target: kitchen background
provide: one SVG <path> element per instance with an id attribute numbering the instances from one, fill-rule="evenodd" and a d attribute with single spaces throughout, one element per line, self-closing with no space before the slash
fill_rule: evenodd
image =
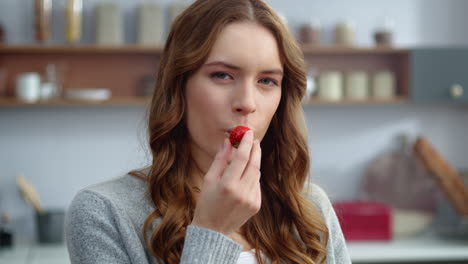
<path id="1" fill-rule="evenodd" d="M 91 184 L 124 174 L 130 170 L 144 166 L 148 163 L 149 157 L 146 147 L 145 126 L 145 106 L 109 107 L 52 107 L 12 107 L 0 108 L 0 209 L 10 213 L 12 226 L 18 239 L 29 240 L 34 238 L 34 213 L 21 197 L 16 186 L 15 177 L 21 173 L 36 186 L 45 208 L 66 208 L 78 190 Z M 312 178 L 326 189 L 332 200 L 352 199 L 359 198 L 363 174 L 369 163 L 379 155 L 395 148 L 397 135 L 406 134 L 413 138 L 418 135 L 425 135 L 453 166 L 460 169 L 468 168 L 468 110 L 466 105 L 439 104 L 408 104 L 398 105 L 314 105 L 304 107 L 309 133 L 309 140 L 312 157 Z M 347 20 L 352 21 L 356 28 L 356 44 L 360 46 L 373 46 L 372 32 L 386 19 L 394 20 L 394 46 L 399 47 L 446 46 L 468 46 L 468 19 L 466 15 L 468 0 L 395 0 L 391 1 L 357 0 L 352 1 L 338 0 L 321 1 L 317 0 L 268 0 L 270 4 L 285 16 L 291 29 L 296 32 L 300 24 L 318 18 L 323 26 L 322 37 L 324 43 L 332 43 L 332 28 L 337 21 Z M 34 44 L 32 0 L 1 0 L 0 5 L 0 22 L 5 28 L 8 44 Z M 115 0 L 124 10 L 125 43 L 135 43 L 135 8 L 137 1 Z M 63 14 L 65 1 L 53 1 L 52 43 L 65 44 Z M 84 13 L 82 43 L 94 43 L 93 10 L 99 0 L 84 0 Z M 162 6 L 167 7 L 175 1 L 161 1 Z"/>

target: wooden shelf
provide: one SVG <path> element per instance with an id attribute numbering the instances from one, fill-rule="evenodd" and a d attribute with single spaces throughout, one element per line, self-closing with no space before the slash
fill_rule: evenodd
<path id="1" fill-rule="evenodd" d="M 406 97 L 400 96 L 393 99 L 379 99 L 357 100 L 353 100 L 345 99 L 337 101 L 331 101 L 316 99 L 312 99 L 308 102 L 304 103 L 305 106 L 324 105 L 388 105 L 403 104 L 408 103 L 409 100 Z"/>
<path id="2" fill-rule="evenodd" d="M 55 106 L 62 107 L 87 106 L 145 106 L 150 104 L 151 98 L 147 97 L 116 97 L 109 100 L 101 101 L 72 100 L 70 99 L 57 99 L 45 101 L 40 101 L 32 103 L 23 102 L 18 100 L 14 98 L 4 97 L 0 97 L 0 107 L 51 107 Z"/>
<path id="3" fill-rule="evenodd" d="M 89 102 L 65 100 L 57 100 L 30 104 L 18 101 L 12 98 L 0 98 L 0 107 L 61 106 L 144 106 L 150 99 L 136 97 L 142 92 L 145 77 L 154 76 L 164 47 L 159 46 L 124 45 L 116 46 L 107 46 L 87 44 L 79 45 L 0 45 L 0 68 L 8 68 L 7 90 L 5 94 L 14 95 L 14 76 L 24 72 L 43 72 L 47 63 L 62 65 L 64 72 L 64 88 L 104 88 L 112 90 L 113 99 L 103 102 Z M 407 103 L 409 99 L 409 58 L 410 50 L 406 49 L 387 47 L 367 47 L 321 46 L 303 45 L 302 48 L 306 62 L 320 71 L 336 70 L 344 73 L 357 70 L 371 73 L 378 70 L 389 70 L 395 73 L 397 78 L 397 94 L 401 96 L 390 100 L 372 100 L 358 101 L 352 100 L 332 101 L 312 100 L 303 106 L 316 105 L 391 105 Z"/>
<path id="4" fill-rule="evenodd" d="M 331 45 L 327 46 L 307 45 L 303 45 L 302 49 L 304 53 L 312 55 L 313 53 L 318 55 L 323 54 L 332 55 L 330 54 L 343 55 L 361 55 L 365 54 L 374 55 L 403 55 L 408 53 L 409 49 L 389 47 L 365 47 L 355 46 L 357 47 Z"/>

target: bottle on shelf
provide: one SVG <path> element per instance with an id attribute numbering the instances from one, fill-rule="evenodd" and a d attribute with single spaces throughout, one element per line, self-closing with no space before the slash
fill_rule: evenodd
<path id="1" fill-rule="evenodd" d="M 35 0 L 34 5 L 34 13 L 35 17 L 34 19 L 35 37 L 36 41 L 43 43 L 49 40 L 50 36 L 50 21 L 52 5 L 52 0 Z"/>
<path id="2" fill-rule="evenodd" d="M 122 45 L 124 41 L 123 38 L 123 19 L 122 15 L 121 8 L 117 3 L 113 2 L 103 2 L 98 4 L 96 12 L 96 41 L 98 45 Z"/>
<path id="3" fill-rule="evenodd" d="M 159 4 L 150 2 L 144 2 L 139 5 L 138 9 L 137 28 L 138 35 L 137 40 L 138 45 L 163 45 L 163 15 L 161 6 Z"/>
<path id="4" fill-rule="evenodd" d="M 75 43 L 79 42 L 81 37 L 82 23 L 83 4 L 82 0 L 67 0 L 66 5 L 65 13 L 66 21 L 66 40 L 70 43 Z"/>

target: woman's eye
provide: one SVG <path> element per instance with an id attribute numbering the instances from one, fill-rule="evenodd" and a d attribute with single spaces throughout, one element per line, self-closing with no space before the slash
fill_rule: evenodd
<path id="1" fill-rule="evenodd" d="M 270 78 L 264 78 L 259 81 L 259 82 L 266 85 L 278 85 L 277 81 Z"/>
<path id="2" fill-rule="evenodd" d="M 210 77 L 223 80 L 228 80 L 232 77 L 228 74 L 223 72 L 216 72 L 210 75 L 212 76 Z"/>

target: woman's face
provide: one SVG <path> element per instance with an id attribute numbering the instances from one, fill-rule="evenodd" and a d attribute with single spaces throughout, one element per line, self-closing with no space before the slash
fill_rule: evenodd
<path id="1" fill-rule="evenodd" d="M 247 126 L 253 130 L 257 139 L 261 140 L 264 136 L 275 113 L 279 104 L 281 96 L 281 86 L 283 75 L 283 68 L 280 58 L 277 43 L 272 33 L 260 25 L 250 22 L 236 22 L 228 25 L 219 35 L 204 65 L 187 80 L 186 87 L 187 113 L 187 124 L 190 137 L 191 147 L 194 157 L 203 156 L 208 160 L 214 157 L 225 139 L 233 128 L 239 125 Z"/>

